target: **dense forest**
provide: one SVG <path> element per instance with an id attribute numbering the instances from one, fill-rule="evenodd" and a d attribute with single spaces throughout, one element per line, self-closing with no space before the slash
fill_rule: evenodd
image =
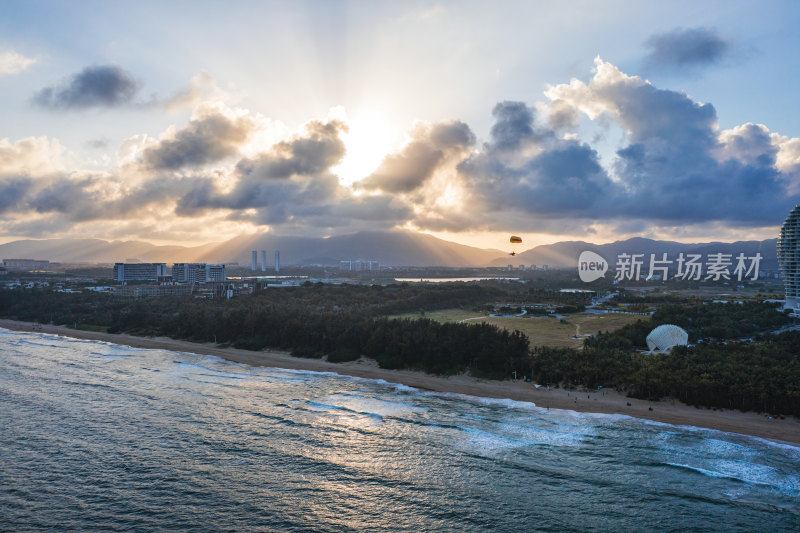
<path id="1" fill-rule="evenodd" d="M 38 288 L 0 292 L 0 313 L 2 317 L 97 328 L 140 335 L 163 336 L 228 345 L 255 350 L 267 348 L 285 349 L 300 357 L 327 357 L 332 361 L 352 360 L 361 355 L 375 359 L 381 367 L 416 369 L 438 374 L 453 374 L 467 371 L 480 378 L 507 379 L 513 371 L 536 378 L 539 383 L 567 387 L 614 387 L 636 397 L 656 399 L 672 397 L 694 405 L 800 415 L 800 331 L 789 331 L 774 335 L 765 333 L 786 324 L 789 319 L 768 303 L 750 302 L 740 304 L 706 304 L 693 300 L 662 304 L 653 315 L 613 332 L 600 332 L 585 340 L 584 349 L 530 347 L 527 336 L 482 323 L 440 323 L 427 319 L 397 319 L 387 315 L 458 307 L 479 311 L 492 302 L 509 301 L 522 295 L 514 285 L 512 297 L 501 284 L 401 284 L 382 286 L 309 284 L 305 286 L 271 289 L 226 301 L 183 297 L 129 300 L 93 293 L 66 294 Z M 657 325 L 671 323 L 685 327 L 696 346 L 675 348 L 671 353 L 655 355 L 644 353 L 646 335 Z M 550 295 L 556 301 L 565 296 L 546 288 L 538 296 Z M 564 300 L 580 305 L 571 294 Z"/>
<path id="2" fill-rule="evenodd" d="M 688 347 L 677 347 L 669 353 L 655 356 L 630 349 L 625 343 L 617 343 L 622 337 L 604 334 L 581 350 L 545 347 L 534 348 L 531 364 L 525 370 L 545 384 L 561 384 L 568 387 L 580 385 L 588 387 L 614 387 L 638 398 L 658 400 L 667 397 L 675 398 L 691 405 L 759 411 L 800 416 L 800 331 L 788 331 L 775 335 L 765 335 L 754 342 L 716 342 Z"/>

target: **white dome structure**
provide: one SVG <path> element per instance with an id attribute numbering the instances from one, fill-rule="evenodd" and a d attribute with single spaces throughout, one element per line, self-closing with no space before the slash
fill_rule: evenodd
<path id="1" fill-rule="evenodd" d="M 688 333 L 680 327 L 669 324 L 664 324 L 653 329 L 647 337 L 646 342 L 650 351 L 658 350 L 664 352 L 677 345 L 682 345 L 684 346 L 688 344 Z"/>

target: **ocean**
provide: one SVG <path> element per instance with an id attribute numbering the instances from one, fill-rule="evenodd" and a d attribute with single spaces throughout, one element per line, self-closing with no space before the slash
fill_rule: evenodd
<path id="1" fill-rule="evenodd" d="M 18 333 L 0 329 L 0 531 L 314 531 L 325 532 L 358 531 L 792 531 L 800 531 L 800 447 L 711 430 L 654 423 L 626 417 L 544 409 L 529 403 L 426 392 L 395 384 L 334 374 L 249 367 L 203 355 L 128 347 L 37 333 Z"/>

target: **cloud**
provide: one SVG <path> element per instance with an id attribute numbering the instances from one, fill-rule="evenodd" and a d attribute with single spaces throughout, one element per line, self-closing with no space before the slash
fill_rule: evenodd
<path id="1" fill-rule="evenodd" d="M 187 215 L 214 209 L 246 210 L 255 208 L 255 213 L 247 217 L 262 224 L 273 224 L 290 220 L 299 211 L 310 205 L 318 208 L 334 200 L 339 186 L 337 178 L 330 173 L 329 169 L 337 164 L 345 154 L 345 147 L 339 135 L 346 127 L 342 122 L 334 120 L 328 122 L 312 121 L 306 125 L 303 134 L 297 135 L 290 140 L 279 142 L 257 157 L 241 159 L 236 165 L 233 174 L 235 185 L 229 192 L 222 192 L 213 179 L 209 178 L 195 180 L 195 186 L 178 200 L 177 213 Z"/>
<path id="2" fill-rule="evenodd" d="M 563 100 L 557 99 L 546 106 L 548 125 L 555 130 L 571 130 L 577 128 L 580 118 L 580 111 Z"/>
<path id="3" fill-rule="evenodd" d="M 80 72 L 63 81 L 59 85 L 44 88 L 37 92 L 33 98 L 34 103 L 44 108 L 62 110 L 96 108 L 113 108 L 131 104 L 139 90 L 140 84 L 131 74 L 118 66 L 110 65 L 86 67 Z"/>
<path id="4" fill-rule="evenodd" d="M 345 154 L 345 146 L 338 134 L 347 128 L 343 122 L 336 120 L 326 122 L 312 121 L 305 126 L 305 135 L 295 136 L 292 140 L 279 142 L 273 146 L 271 150 L 251 159 L 244 159 L 238 163 L 237 169 L 241 175 L 254 182 L 286 179 L 295 176 L 309 176 L 321 173 L 336 165 Z"/>
<path id="5" fill-rule="evenodd" d="M 142 157 L 144 165 L 151 170 L 176 170 L 186 167 L 194 167 L 217 161 L 236 154 L 240 146 L 246 143 L 255 128 L 255 122 L 247 116 L 228 116 L 218 109 L 207 108 L 195 115 L 187 126 L 157 144 L 144 150 Z"/>
<path id="6" fill-rule="evenodd" d="M 619 150 L 612 168 L 618 181 L 603 196 L 603 201 L 612 208 L 595 215 L 610 219 L 642 219 L 657 223 L 682 221 L 686 223 L 720 221 L 740 225 L 775 225 L 791 203 L 799 199 L 788 196 L 784 177 L 775 165 L 777 151 L 767 129 L 750 125 L 726 132 L 718 131 L 716 112 L 711 104 L 699 104 L 682 92 L 658 89 L 638 76 L 627 76 L 616 67 L 597 58 L 595 74 L 588 84 L 576 80 L 548 89 L 546 94 L 553 99 L 561 99 L 582 110 L 592 119 L 605 114 L 625 129 L 628 144 Z"/>
<path id="7" fill-rule="evenodd" d="M 337 120 L 324 121 L 312 121 L 306 125 L 303 132 L 288 140 L 277 143 L 267 151 L 254 158 L 244 158 L 236 164 L 232 177 L 235 185 L 227 191 L 221 189 L 214 178 L 187 179 L 185 183 L 191 187 L 177 200 L 176 213 L 181 216 L 196 216 L 219 210 L 230 210 L 229 219 L 249 222 L 256 225 L 270 225 L 298 231 L 319 231 L 323 228 L 345 228 L 361 229 L 381 227 L 389 228 L 408 221 L 412 210 L 401 200 L 380 194 L 365 196 L 353 196 L 351 190 L 341 186 L 337 177 L 329 170 L 338 164 L 346 151 L 340 136 L 346 129 L 345 124 Z M 458 143 L 464 140 L 450 131 L 434 129 L 440 143 Z"/>
<path id="8" fill-rule="evenodd" d="M 105 138 L 97 138 L 86 141 L 85 146 L 90 149 L 97 150 L 101 150 L 109 148 L 109 139 Z"/>
<path id="9" fill-rule="evenodd" d="M 734 44 L 722 38 L 715 30 L 707 28 L 677 28 L 671 31 L 651 36 L 644 44 L 650 50 L 645 60 L 647 66 L 677 71 L 692 70 L 701 67 L 715 64 L 729 56 Z"/>
<path id="10" fill-rule="evenodd" d="M 200 72 L 192 78 L 188 86 L 178 91 L 170 97 L 164 99 L 154 98 L 154 103 L 161 105 L 168 111 L 176 111 L 185 108 L 194 108 L 212 102 L 228 102 L 235 99 L 233 95 L 222 89 L 217 85 L 216 81 L 212 76 L 205 72 Z"/>
<path id="11" fill-rule="evenodd" d="M 15 74 L 24 71 L 35 63 L 36 63 L 36 59 L 27 57 L 13 51 L 0 52 L 0 76 Z"/>
<path id="12" fill-rule="evenodd" d="M 30 188 L 32 183 L 30 178 L 26 177 L 8 177 L 6 178 L 0 178 L 0 213 L 18 209 L 21 202 Z"/>
<path id="13" fill-rule="evenodd" d="M 599 224 L 644 228 L 664 226 L 724 224 L 730 227 L 763 227 L 779 224 L 786 212 L 800 200 L 800 143 L 772 134 L 765 126 L 749 124 L 720 132 L 714 106 L 696 102 L 684 93 L 657 88 L 640 77 L 626 75 L 616 67 L 597 58 L 594 76 L 587 82 L 573 80 L 566 84 L 549 87 L 546 94 L 557 106 L 556 111 L 580 112 L 604 129 L 607 122 L 618 125 L 624 134 L 619 150 L 604 164 L 595 146 L 558 133 L 564 122 L 553 120 L 550 106 L 538 106 L 546 112 L 542 123 L 533 109 L 521 102 L 502 102 L 495 107 L 489 141 L 458 164 L 456 183 L 462 193 L 456 205 L 416 204 L 414 224 L 421 229 L 440 231 L 503 230 L 509 228 L 530 231 L 563 233 L 566 228 L 586 228 Z M 575 124 L 573 116 L 566 125 Z"/>
<path id="14" fill-rule="evenodd" d="M 428 125 L 420 125 L 412 134 L 412 140 L 398 153 L 387 156 L 375 172 L 360 182 L 358 185 L 368 190 L 379 190 L 395 193 L 408 193 L 423 185 L 449 156 L 461 154 L 476 143 L 475 136 L 467 125 L 459 120 Z"/>
<path id="15" fill-rule="evenodd" d="M 494 112 L 496 122 L 492 129 L 492 142 L 485 144 L 480 152 L 472 155 L 458 165 L 458 171 L 465 187 L 471 192 L 467 210 L 481 214 L 481 224 L 496 228 L 513 220 L 528 220 L 524 225 L 537 225 L 542 218 L 589 218 L 597 212 L 597 205 L 605 197 L 618 194 L 617 188 L 600 164 L 598 153 L 588 145 L 569 139 L 560 139 L 545 126 L 535 125 L 533 111 L 522 102 L 503 102 L 501 113 Z M 515 139 L 511 132 L 519 132 Z"/>
<path id="16" fill-rule="evenodd" d="M 71 156 L 57 140 L 52 140 L 45 137 L 28 137 L 16 141 L 12 144 L 8 138 L 0 139 L 0 176 L 12 174 L 28 174 L 34 176 L 40 176 L 64 171 L 69 166 L 74 163 Z"/>
<path id="17" fill-rule="evenodd" d="M 527 142 L 535 140 L 537 136 L 533 130 L 534 111 L 522 102 L 515 102 L 506 101 L 497 104 L 492 111 L 496 123 L 492 126 L 490 133 L 493 147 L 500 150 L 512 150 L 520 148 Z"/>
<path id="18" fill-rule="evenodd" d="M 460 120 L 416 124 L 409 133 L 407 145 L 386 157 L 375 172 L 352 187 L 342 185 L 334 170 L 345 155 L 343 120 L 311 120 L 298 132 L 267 142 L 259 136 L 269 120 L 244 110 L 203 102 L 184 125 L 168 129 L 157 140 L 143 135 L 129 138 L 119 150 L 116 167 L 105 173 L 80 171 L 58 142 L 41 137 L 0 142 L 0 231 L 65 232 L 71 227 L 129 231 L 136 220 L 142 228 L 178 228 L 185 236 L 192 226 L 248 229 L 268 227 L 286 234 L 406 227 L 432 231 L 512 231 L 561 234 L 586 234 L 595 231 L 693 235 L 723 228 L 749 235 L 758 228 L 775 227 L 800 199 L 800 139 L 781 136 L 762 124 L 747 124 L 720 131 L 714 106 L 696 101 L 682 92 L 660 88 L 597 57 L 593 74 L 586 79 L 550 86 L 545 94 L 549 101 L 534 104 L 502 100 L 490 110 L 494 121 L 480 144 L 470 127 Z M 616 152 L 594 140 L 592 128 L 604 130 L 611 127 L 620 132 Z"/>

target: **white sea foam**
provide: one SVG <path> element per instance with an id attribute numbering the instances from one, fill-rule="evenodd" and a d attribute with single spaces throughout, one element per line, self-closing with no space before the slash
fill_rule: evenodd
<path id="1" fill-rule="evenodd" d="M 130 357 L 133 355 L 130 353 L 111 353 L 95 352 L 91 352 L 93 356 L 94 355 L 105 357 L 113 358 L 118 357 Z"/>
<path id="2" fill-rule="evenodd" d="M 195 368 L 207 371 L 223 377 L 227 376 L 246 377 L 250 377 L 253 375 L 248 372 L 234 372 L 222 369 L 206 366 L 201 364 L 183 361 L 173 361 L 182 368 Z"/>
<path id="3" fill-rule="evenodd" d="M 427 412 L 429 408 L 417 405 L 409 402 L 395 401 L 378 398 L 370 398 L 359 395 L 343 394 L 335 394 L 328 397 L 326 401 L 355 412 L 374 414 L 382 417 L 387 416 L 405 416 L 410 414 Z"/>
<path id="4" fill-rule="evenodd" d="M 517 409 L 530 410 L 532 409 L 541 410 L 541 408 L 537 408 L 536 404 L 532 402 L 519 401 L 506 398 L 505 399 L 497 398 L 489 398 L 457 393 L 447 392 L 425 391 L 420 393 L 422 395 L 466 402 L 483 406 L 496 407 L 503 407 L 509 409 Z"/>
<path id="5" fill-rule="evenodd" d="M 522 447 L 532 445 L 536 443 L 478 429 L 466 427 L 460 427 L 458 428 L 462 435 L 462 439 L 456 444 L 457 448 L 471 453 L 486 454 L 492 454 L 502 450 Z"/>
<path id="6" fill-rule="evenodd" d="M 304 403 L 306 403 L 310 410 L 321 411 L 341 411 L 350 414 L 372 417 L 373 418 L 382 421 L 383 417 L 381 414 L 367 411 L 359 411 L 345 406 L 329 404 L 308 400 Z"/>
<path id="7" fill-rule="evenodd" d="M 762 464 L 744 461 L 726 460 L 710 460 L 708 465 L 698 466 L 684 463 L 670 462 L 664 463 L 672 467 L 690 470 L 711 477 L 734 480 L 750 485 L 758 485 L 771 487 L 787 495 L 800 496 L 800 476 L 783 474 L 775 468 Z"/>

